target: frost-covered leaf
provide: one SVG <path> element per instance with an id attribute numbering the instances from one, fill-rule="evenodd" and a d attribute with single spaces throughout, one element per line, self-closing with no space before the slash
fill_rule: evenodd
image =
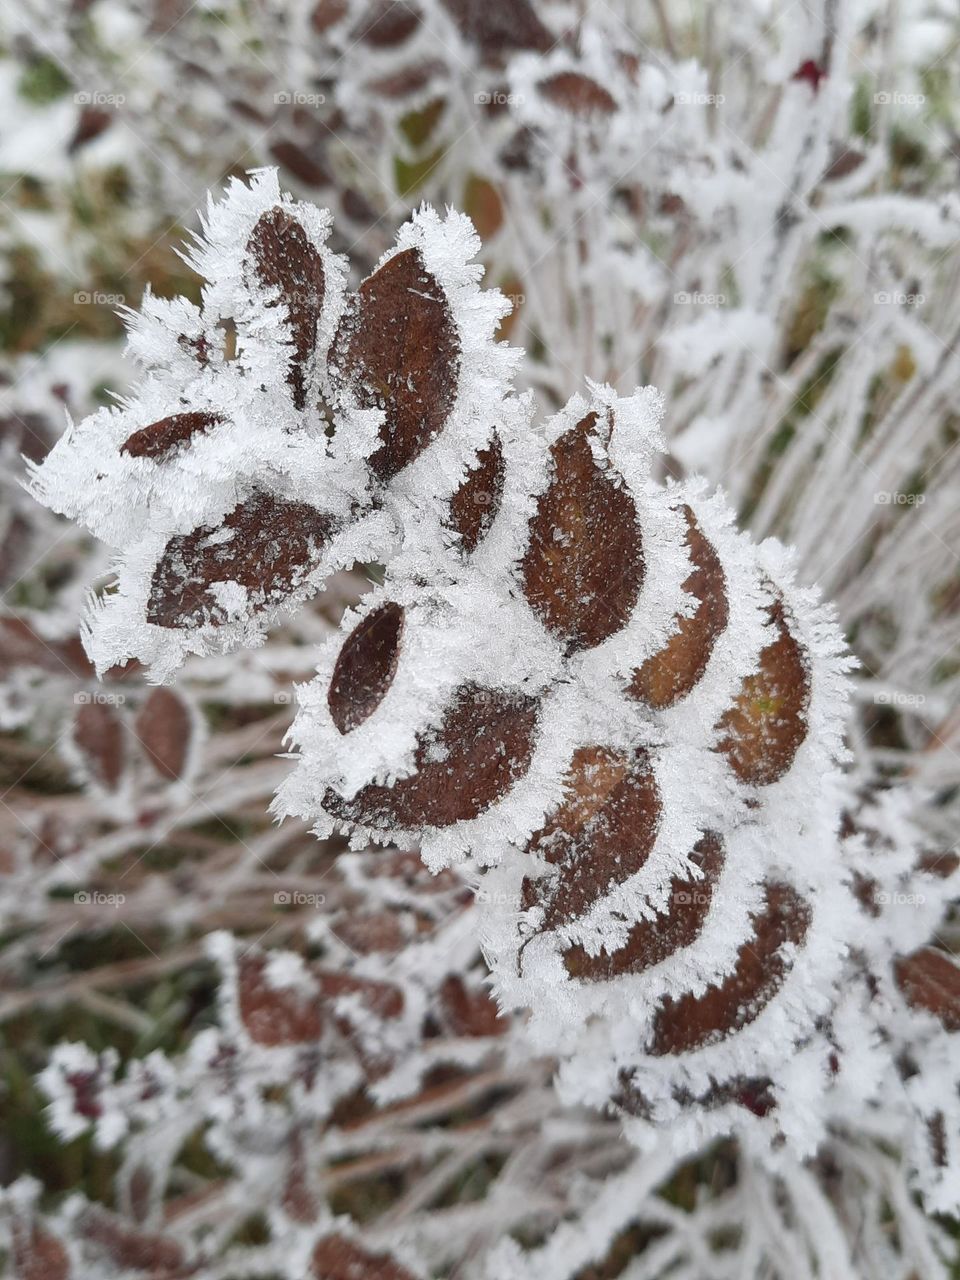
<path id="1" fill-rule="evenodd" d="M 530 523 L 530 541 L 520 569 L 525 594 L 545 626 L 565 644 L 569 652 L 595 646 L 622 628 L 636 601 L 643 578 L 644 561 L 634 501 L 624 487 L 599 464 L 592 448 L 598 419 L 596 412 L 587 415 L 552 446 L 551 456 L 553 472 L 548 489 L 538 502 L 537 511 Z"/>
<path id="2" fill-rule="evenodd" d="M 951 1032 L 960 1031 L 960 968 L 950 956 L 932 947 L 923 947 L 909 955 L 899 957 L 894 964 L 896 983 L 910 1007 L 926 1010 L 936 1016 L 946 1030 Z"/>
<path id="3" fill-rule="evenodd" d="M 400 605 L 388 602 L 368 614 L 348 637 L 342 648 L 333 671 L 327 697 L 331 715 L 340 733 L 347 733 L 368 718 L 386 695 L 396 672 L 403 629 L 404 611 Z"/>
<path id="4" fill-rule="evenodd" d="M 411 247 L 393 255 L 361 285 L 357 294 L 350 300 L 336 336 L 330 357 L 334 385 L 342 396 L 346 391 L 361 408 L 381 408 L 385 415 L 380 432 L 380 445 L 367 460 L 380 480 L 389 480 L 411 462 L 444 427 L 456 399 L 460 348 L 459 336 L 445 293 L 433 275 L 427 271 L 420 250 Z"/>
<path id="5" fill-rule="evenodd" d="M 188 628 L 220 625 L 236 615 L 271 607 L 302 583 L 319 562 L 332 530 L 331 517 L 304 503 L 285 501 L 264 493 L 256 493 L 233 510 L 217 528 L 206 527 L 170 540 L 154 572 L 147 610 L 147 621 L 166 628 Z"/>
<path id="6" fill-rule="evenodd" d="M 122 445 L 120 451 L 134 457 L 146 457 L 156 461 L 162 460 L 175 449 L 200 434 L 205 434 L 223 420 L 219 415 L 194 411 L 169 416 L 139 429 L 130 435 Z"/>
<path id="7" fill-rule="evenodd" d="M 477 453 L 477 462 L 450 500 L 449 524 L 460 536 L 463 548 L 469 554 L 475 550 L 493 523 L 502 500 L 505 475 L 505 463 L 499 437 L 495 432 L 490 444 Z"/>

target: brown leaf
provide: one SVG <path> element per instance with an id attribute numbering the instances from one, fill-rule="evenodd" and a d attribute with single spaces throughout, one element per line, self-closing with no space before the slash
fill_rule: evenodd
<path id="1" fill-rule="evenodd" d="M 410 1271 L 401 1266 L 389 1253 L 373 1253 L 351 1240 L 341 1235 L 331 1234 L 318 1241 L 314 1249 L 312 1260 L 312 1273 L 316 1280 L 416 1280 Z"/>
<path id="2" fill-rule="evenodd" d="M 311 17 L 311 25 L 314 31 L 320 35 L 345 17 L 349 7 L 348 0 L 319 0 L 313 10 Z"/>
<path id="3" fill-rule="evenodd" d="M 166 417 L 132 433 L 120 448 L 120 452 L 135 457 L 145 457 L 156 460 L 166 457 L 179 445 L 190 440 L 196 435 L 204 434 L 224 420 L 220 415 L 203 412 L 187 412 Z"/>
<path id="4" fill-rule="evenodd" d="M 351 39 L 379 49 L 391 48 L 406 41 L 421 24 L 420 11 L 405 0 L 373 0 L 363 17 L 351 32 Z"/>
<path id="5" fill-rule="evenodd" d="M 67 640 L 47 640 L 24 618 L 14 615 L 0 617 L 0 675 L 4 675 L 18 666 L 33 667 L 61 674 L 65 672 L 83 678 L 94 676 L 94 668 L 86 656 L 79 636 L 74 636 Z"/>
<path id="6" fill-rule="evenodd" d="M 104 788 L 112 791 L 117 789 L 123 777 L 126 759 L 123 723 L 113 706 L 101 701 L 91 701 L 79 706 L 75 714 L 72 731 L 73 742 L 82 757 L 85 766 L 95 781 Z"/>
<path id="7" fill-rule="evenodd" d="M 293 339 L 293 351 L 288 381 L 292 387 L 295 407 L 302 410 L 306 402 L 306 367 L 316 349 L 318 323 L 324 301 L 325 281 L 322 257 L 309 240 L 301 224 L 282 208 L 276 207 L 261 216 L 248 240 L 247 251 L 261 285 L 279 290 L 279 303 L 286 306 Z"/>
<path id="8" fill-rule="evenodd" d="M 149 762 L 160 776 L 169 781 L 175 781 L 183 776 L 192 736 L 192 721 L 189 710 L 181 697 L 169 689 L 160 687 L 152 690 L 135 720 L 135 732 Z"/>
<path id="9" fill-rule="evenodd" d="M 700 530 L 691 508 L 684 506 L 683 511 L 688 527 L 686 543 L 693 570 L 683 583 L 683 589 L 698 600 L 695 612 L 688 616 L 677 615 L 675 619 L 677 629 L 662 649 L 650 657 L 634 673 L 627 691 L 634 697 L 660 709 L 670 706 L 689 693 L 703 675 L 717 639 L 726 626 L 728 617 L 725 575 L 716 551 Z"/>
<path id="10" fill-rule="evenodd" d="M 17 1223 L 13 1231 L 13 1263 L 17 1280 L 67 1280 L 72 1273 L 66 1248 L 58 1239 L 37 1223 L 27 1226 Z"/>
<path id="11" fill-rule="evenodd" d="M 723 866 L 722 842 L 716 834 L 708 833 L 695 846 L 689 859 L 705 873 L 700 880 L 672 878 L 669 910 L 653 919 L 641 919 L 630 930 L 625 944 L 619 950 L 591 955 L 578 943 L 564 952 L 564 964 L 570 976 L 589 981 L 603 981 L 643 971 L 660 963 L 680 948 L 691 945 L 699 935 L 711 905 L 713 890 Z"/>
<path id="12" fill-rule="evenodd" d="M 546 908 L 540 929 L 552 930 L 581 916 L 613 885 L 621 884 L 642 868 L 656 839 L 660 814 L 660 798 L 647 753 L 641 749 L 631 755 L 596 746 L 579 749 L 575 754 L 566 781 L 568 795 L 543 828 L 531 838 L 526 851 L 543 853 L 548 862 L 558 867 L 558 875 L 525 879 L 521 898 L 524 909 L 540 904 Z"/>
<path id="13" fill-rule="evenodd" d="M 352 912 L 333 927 L 334 934 L 352 951 L 364 955 L 376 953 L 396 953 L 402 949 L 406 940 L 403 927 L 395 910 L 382 910 L 373 912 Z"/>
<path id="14" fill-rule="evenodd" d="M 468 178 L 465 186 L 463 200 L 463 211 L 470 217 L 479 236 L 485 243 L 494 236 L 503 224 L 504 216 L 503 203 L 496 186 L 488 180 L 472 173 Z"/>
<path id="15" fill-rule="evenodd" d="M 604 87 L 586 75 L 571 71 L 557 73 L 538 83 L 538 90 L 549 102 L 576 115 L 610 115 L 617 110 L 617 102 Z"/>
<path id="16" fill-rule="evenodd" d="M 786 773 L 807 733 L 807 712 L 810 695 L 810 677 L 805 651 L 788 630 L 782 602 L 779 597 L 767 612 L 776 638 L 761 651 L 758 671 L 745 679 L 734 704 L 718 722 L 717 729 L 722 734 L 717 749 L 725 754 L 736 776 L 745 784 L 768 785 Z"/>
<path id="17" fill-rule="evenodd" d="M 271 1047 L 314 1042 L 320 1038 L 324 1024 L 321 995 L 312 996 L 292 988 L 273 988 L 265 981 L 266 959 L 262 956 L 245 956 L 240 960 L 237 984 L 240 1017 L 251 1039 L 257 1043 Z"/>
<path id="18" fill-rule="evenodd" d="M 147 609 L 147 621 L 166 628 L 193 628 L 205 625 L 223 625 L 228 616 L 212 589 L 214 583 L 236 582 L 248 592 L 250 608 L 253 613 L 278 603 L 299 585 L 319 562 L 333 526 L 329 517 L 307 504 L 287 501 L 259 492 L 234 509 L 219 528 L 202 527 L 187 535 L 176 536 L 168 543 L 154 573 Z"/>
<path id="19" fill-rule="evenodd" d="M 391 1020 L 400 1016 L 403 1011 L 405 1002 L 402 990 L 391 983 L 356 977 L 346 973 L 315 970 L 315 975 L 323 998 L 328 1004 L 346 996 L 357 996 L 368 1012 L 383 1020 Z"/>
<path id="20" fill-rule="evenodd" d="M 290 172 L 297 181 L 310 188 L 321 189 L 332 185 L 333 177 L 327 158 L 326 150 L 320 142 L 315 142 L 307 147 L 301 145 L 288 138 L 281 138 L 272 142 L 269 149 L 271 157 L 278 164 Z M 319 305 L 316 312 L 319 316 Z M 303 407 L 302 403 L 296 407 Z"/>
<path id="21" fill-rule="evenodd" d="M 503 55 L 523 50 L 545 52 L 555 43 L 552 34 L 543 24 L 529 0 L 441 0 L 452 17 L 464 38 L 477 46 L 486 61 L 500 60 Z"/>
<path id="22" fill-rule="evenodd" d="M 115 119 L 113 112 L 94 107 L 85 107 L 79 113 L 74 133 L 68 145 L 68 152 L 72 154 L 98 137 L 108 129 Z"/>
<path id="23" fill-rule="evenodd" d="M 913 1009 L 923 1009 L 935 1015 L 948 1032 L 960 1031 L 960 968 L 952 957 L 928 945 L 894 961 L 894 975 L 898 986 L 907 1004 Z"/>
<path id="24" fill-rule="evenodd" d="M 78 1230 L 85 1239 L 99 1248 L 113 1264 L 120 1268 L 150 1273 L 151 1280 L 164 1280 L 189 1274 L 185 1267 L 182 1248 L 176 1241 L 166 1236 L 130 1229 L 119 1219 L 99 1209 L 91 1208 L 83 1213 L 78 1222 Z"/>
<path id="25" fill-rule="evenodd" d="M 501 1035 L 508 1031 L 509 1021 L 500 1015 L 496 1002 L 489 992 L 481 988 L 468 988 L 459 975 L 451 974 L 446 977 L 439 990 L 440 1004 L 446 1024 L 454 1035 L 464 1037 L 481 1037 Z"/>
<path id="26" fill-rule="evenodd" d="M 348 636 L 339 654 L 332 673 L 327 699 L 331 716 L 340 733 L 345 734 L 364 722 L 376 709 L 388 691 L 396 674 L 404 623 L 404 609 L 396 603 L 388 602 L 368 614 Z"/>
<path id="27" fill-rule="evenodd" d="M 790 966 L 783 950 L 788 943 L 800 945 L 804 940 L 811 918 L 810 908 L 791 887 L 781 883 L 767 885 L 764 906 L 761 913 L 752 917 L 753 929 L 750 939 L 740 947 L 736 967 L 727 977 L 698 996 L 688 993 L 678 998 L 665 997 L 655 1017 L 653 1037 L 649 1052 L 656 1055 L 679 1054 L 719 1041 L 755 1020 L 780 989 Z"/>
<path id="28" fill-rule="evenodd" d="M 553 477 L 530 522 L 530 540 L 521 568 L 524 593 L 545 626 L 566 644 L 568 653 L 597 645 L 622 628 L 635 605 L 643 578 L 644 564 L 635 506 L 630 494 L 596 463 L 589 442 L 597 423 L 597 413 L 591 413 L 556 442 L 551 449 Z"/>
<path id="29" fill-rule="evenodd" d="M 539 705 L 534 698 L 466 686 L 456 695 L 439 729 L 422 735 L 415 757 L 415 772 L 389 786 L 370 784 L 347 801 L 329 789 L 322 804 L 334 816 L 384 830 L 395 828 L 445 827 L 462 820 L 473 819 L 502 797 L 529 768 Z"/>
<path id="30" fill-rule="evenodd" d="M 471 470 L 450 501 L 449 523 L 461 537 L 463 548 L 467 554 L 472 554 L 491 527 L 501 504 L 505 477 L 505 464 L 499 437 L 495 432 L 489 445 L 477 453 L 477 467 Z"/>
<path id="31" fill-rule="evenodd" d="M 460 354 L 459 334 L 442 288 L 425 267 L 418 249 L 408 249 L 393 256 L 361 285 L 357 294 L 350 300 L 331 348 L 331 374 L 342 389 L 348 387 L 361 407 L 385 409 L 385 419 L 380 432 L 381 444 L 368 459 L 373 472 L 386 482 L 417 457 L 444 426 L 456 399 Z"/>

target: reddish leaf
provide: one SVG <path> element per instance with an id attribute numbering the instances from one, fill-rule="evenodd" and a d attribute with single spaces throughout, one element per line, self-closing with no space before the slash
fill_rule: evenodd
<path id="1" fill-rule="evenodd" d="M 387 1253 L 372 1253 L 344 1236 L 333 1234 L 322 1238 L 315 1246 L 312 1259 L 312 1273 L 316 1280 L 416 1280 L 412 1273 L 398 1263 Z"/>
<path id="2" fill-rule="evenodd" d="M 52 1234 L 36 1223 L 26 1227 L 18 1223 L 13 1229 L 13 1262 L 17 1280 L 67 1280 L 72 1275 L 66 1247 Z"/>
<path id="3" fill-rule="evenodd" d="M 307 504 L 286 501 L 260 492 L 235 508 L 218 529 L 203 526 L 190 534 L 174 537 L 168 544 L 154 572 L 147 609 L 147 621 L 168 628 L 220 625 L 229 617 L 211 588 L 216 583 L 235 582 L 247 591 L 251 612 L 275 605 L 299 585 L 320 560 L 331 529 L 330 518 Z"/>
<path id="4" fill-rule="evenodd" d="M 321 34 L 327 30 L 345 17 L 349 7 L 348 0 L 319 0 L 314 9 L 311 16 L 311 25 L 316 32 Z"/>
<path id="5" fill-rule="evenodd" d="M 120 452 L 135 457 L 145 457 L 155 460 L 167 457 L 177 446 L 190 440 L 197 435 L 206 434 L 209 430 L 223 421 L 220 415 L 203 412 L 188 412 L 170 416 L 151 424 L 131 434 L 121 447 Z"/>
<path id="6" fill-rule="evenodd" d="M 476 817 L 507 792 L 527 772 L 532 753 L 538 706 L 534 698 L 465 686 L 456 697 L 437 731 L 422 736 L 415 756 L 415 772 L 389 786 L 370 784 L 348 801 L 328 789 L 322 804 L 335 817 L 363 823 L 376 829 L 441 827 Z"/>
<path id="7" fill-rule="evenodd" d="M 336 924 L 332 932 L 352 951 L 363 955 L 377 953 L 395 953 L 402 949 L 406 940 L 402 924 L 396 912 L 389 909 L 373 912 L 352 913 Z"/>
<path id="8" fill-rule="evenodd" d="M 741 946 L 735 968 L 727 977 L 698 996 L 689 993 L 678 998 L 665 997 L 656 1015 L 650 1052 L 656 1055 L 683 1053 L 719 1041 L 755 1020 L 780 988 L 791 966 L 783 950 L 787 944 L 801 945 L 810 923 L 810 909 L 791 887 L 776 882 L 767 886 L 765 904 L 760 914 L 752 916 L 753 929 L 750 940 Z"/>
<path id="9" fill-rule="evenodd" d="M 346 996 L 357 996 L 366 1010 L 382 1020 L 393 1020 L 403 1012 L 405 1002 L 402 990 L 391 983 L 356 977 L 345 973 L 316 970 L 315 974 L 323 1000 L 330 1003 Z"/>
<path id="10" fill-rule="evenodd" d="M 495 518 L 502 500 L 505 475 L 505 464 L 499 437 L 495 432 L 490 445 L 477 453 L 477 466 L 471 470 L 450 501 L 449 523 L 461 537 L 463 549 L 470 555 L 486 535 Z"/>
<path id="11" fill-rule="evenodd" d="M 420 25 L 421 17 L 419 10 L 404 0 L 373 0 L 364 16 L 351 33 L 351 39 L 361 41 L 375 48 L 391 48 L 406 41 Z"/>
<path id="12" fill-rule="evenodd" d="M 726 711 L 716 727 L 721 735 L 717 749 L 725 754 L 736 776 L 743 782 L 756 785 L 768 785 L 786 773 L 807 733 L 807 711 L 810 695 L 810 676 L 805 652 L 787 628 L 782 601 L 778 598 L 768 612 L 776 638 L 761 652 L 758 671 L 746 678 L 732 708 Z"/>
<path id="13" fill-rule="evenodd" d="M 604 87 L 586 75 L 571 71 L 557 73 L 539 82 L 538 89 L 542 96 L 552 103 L 576 115 L 610 115 L 617 110 L 617 102 Z"/>
<path id="14" fill-rule="evenodd" d="M 690 508 L 682 508 L 688 525 L 686 544 L 694 570 L 683 583 L 684 590 L 697 598 L 696 612 L 689 616 L 676 615 L 677 629 L 662 649 L 648 659 L 635 671 L 628 689 L 630 694 L 656 708 L 669 707 L 690 692 L 703 675 L 717 639 L 727 624 L 728 612 L 725 577 L 721 563 L 712 545 L 703 535 Z"/>
<path id="15" fill-rule="evenodd" d="M 185 1268 L 182 1247 L 174 1240 L 165 1236 L 130 1229 L 112 1215 L 98 1209 L 90 1208 L 83 1213 L 78 1223 L 78 1230 L 85 1239 L 99 1248 L 114 1265 L 126 1269 L 149 1273 L 152 1280 L 163 1280 L 167 1277 L 179 1277 L 189 1273 Z"/>
<path id="16" fill-rule="evenodd" d="M 952 957 L 932 947 L 924 947 L 908 955 L 898 957 L 894 963 L 894 973 L 897 984 L 907 1004 L 916 1009 L 923 1009 L 935 1015 L 949 1032 L 960 1031 L 960 968 Z"/>
<path id="17" fill-rule="evenodd" d="M 67 673 L 83 678 L 94 676 L 94 669 L 85 654 L 80 639 L 76 636 L 64 641 L 46 640 L 23 618 L 13 615 L 0 618 L 0 676 L 20 666 L 33 667 L 56 673 Z"/>
<path id="18" fill-rule="evenodd" d="M 554 44 L 554 38 L 540 20 L 529 0 L 441 0 L 450 13 L 465 39 L 476 45 L 486 60 L 499 60 L 503 55 L 522 50 L 545 52 Z"/>
<path id="19" fill-rule="evenodd" d="M 80 754 L 85 766 L 95 781 L 108 790 L 116 790 L 123 777 L 125 762 L 124 726 L 113 706 L 101 701 L 92 701 L 79 706 L 74 717 L 72 733 L 73 742 Z"/>
<path id="20" fill-rule="evenodd" d="M 829 164 L 823 175 L 823 179 L 828 181 L 841 179 L 853 172 L 865 161 L 866 157 L 862 151 L 850 148 L 841 148 L 834 151 Z"/>
<path id="21" fill-rule="evenodd" d="M 85 107 L 79 113 L 76 126 L 72 137 L 68 145 L 68 152 L 72 154 L 98 137 L 108 129 L 115 119 L 113 112 L 94 107 Z"/>
<path id="22" fill-rule="evenodd" d="M 635 504 L 627 491 L 596 463 L 589 443 L 598 419 L 592 412 L 552 446 L 553 477 L 530 522 L 530 541 L 521 568 L 523 588 L 529 602 L 546 627 L 565 643 L 569 653 L 595 646 L 622 628 L 635 605 L 643 578 L 644 564 Z"/>
<path id="23" fill-rule="evenodd" d="M 272 142 L 269 149 L 271 157 L 276 163 L 289 171 L 299 182 L 308 187 L 318 189 L 329 187 L 333 182 L 333 176 L 328 164 L 326 150 L 320 142 L 314 142 L 307 148 L 289 139 L 280 138 Z M 300 385 L 291 377 L 294 386 L 299 390 Z M 297 401 L 299 407 L 303 407 L 302 402 Z M 319 304 L 316 309 L 319 316 Z"/>
<path id="24" fill-rule="evenodd" d="M 440 1004 L 446 1024 L 454 1035 L 465 1037 L 484 1037 L 504 1034 L 509 1026 L 508 1020 L 500 1015 L 496 1002 L 487 990 L 479 988 L 469 989 L 459 975 L 449 974 L 439 989 Z"/>
<path id="25" fill-rule="evenodd" d="M 376 709 L 388 691 L 396 674 L 404 622 L 404 609 L 396 603 L 389 602 L 370 612 L 348 636 L 338 656 L 331 678 L 327 699 L 332 719 L 340 732 L 345 734 L 364 722 Z"/>
<path id="26" fill-rule="evenodd" d="M 281 1199 L 282 1206 L 287 1215 L 296 1222 L 309 1223 L 316 1221 L 320 1211 L 320 1201 L 311 1183 L 304 1155 L 303 1142 L 300 1134 L 295 1132 L 290 1142 L 290 1162 L 288 1172 Z"/>
<path id="27" fill-rule="evenodd" d="M 522 902 L 525 910 L 537 904 L 546 907 L 541 929 L 548 931 L 582 916 L 613 885 L 622 883 L 642 868 L 656 839 L 660 814 L 660 798 L 647 753 L 638 749 L 632 757 L 601 747 L 586 747 L 575 752 L 567 780 L 567 797 L 540 832 L 531 837 L 527 852 L 541 852 L 559 873 L 524 881 Z"/>
<path id="28" fill-rule="evenodd" d="M 302 409 L 306 402 L 306 366 L 316 349 L 318 323 L 324 299 L 325 281 L 322 258 L 307 236 L 301 224 L 283 209 L 277 207 L 261 216 L 246 247 L 260 282 L 265 286 L 279 290 L 279 302 L 286 306 L 293 337 L 293 354 L 288 380 L 292 388 L 295 407 Z"/>
<path id="29" fill-rule="evenodd" d="M 331 368 L 335 381 L 350 390 L 362 408 L 382 408 L 386 415 L 380 434 L 381 444 L 368 460 L 378 478 L 387 481 L 418 456 L 444 426 L 456 399 L 460 352 L 459 334 L 442 288 L 426 269 L 418 249 L 409 249 L 393 256 L 361 285 L 357 294 L 351 299 L 332 346 Z"/>
<path id="30" fill-rule="evenodd" d="M 150 763 L 159 775 L 169 781 L 175 781 L 183 776 L 192 736 L 192 720 L 188 709 L 182 698 L 170 689 L 156 688 L 150 694 L 140 711 L 135 723 L 135 732 Z"/>
<path id="31" fill-rule="evenodd" d="M 624 946 L 615 951 L 590 956 L 580 944 L 570 947 L 564 954 L 565 967 L 571 976 L 590 981 L 610 980 L 627 974 L 638 973 L 660 963 L 680 948 L 691 945 L 699 935 L 711 904 L 713 890 L 723 866 L 722 843 L 717 835 L 708 832 L 694 847 L 690 860 L 705 873 L 700 880 L 672 878 L 669 910 L 655 918 L 639 920 L 631 929 Z"/>
<path id="32" fill-rule="evenodd" d="M 251 1039 L 259 1044 L 273 1047 L 314 1042 L 320 1038 L 324 1023 L 321 995 L 312 996 L 292 988 L 273 988 L 267 983 L 265 975 L 266 961 L 263 956 L 246 956 L 240 961 L 237 985 L 240 1017 Z"/>

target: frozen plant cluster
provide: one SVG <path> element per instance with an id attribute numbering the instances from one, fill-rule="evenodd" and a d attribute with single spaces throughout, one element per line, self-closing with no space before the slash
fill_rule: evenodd
<path id="1" fill-rule="evenodd" d="M 854 803 L 840 765 L 849 661 L 831 614 L 797 583 L 785 549 L 736 532 L 727 505 L 700 481 L 656 482 L 662 403 L 650 389 L 625 398 L 597 383 L 538 428 L 531 399 L 510 389 L 517 355 L 494 337 L 508 304 L 478 285 L 477 238 L 463 215 L 419 210 L 361 286 L 347 293 L 345 264 L 328 251 L 329 218 L 283 194 L 270 170 L 213 204 L 190 258 L 207 279 L 200 308 L 148 298 L 130 333 L 145 379 L 123 403 L 71 426 L 32 477 L 34 493 L 114 546 L 117 581 L 90 604 L 86 646 L 104 673 L 139 660 L 163 681 L 187 654 L 217 654 L 250 644 L 354 560 L 385 562 L 385 578 L 324 647 L 291 731 L 298 764 L 278 795 L 279 812 L 309 819 L 322 839 L 345 827 L 354 846 L 417 844 L 432 871 L 457 865 L 478 896 L 477 924 L 501 1008 L 531 1011 L 519 1041 L 559 1059 L 562 1101 L 618 1109 L 631 1141 L 689 1157 L 708 1139 L 733 1134 L 763 1161 L 812 1158 L 836 1124 L 887 1100 L 892 1081 L 900 1083 L 911 1167 L 933 1203 L 952 1209 L 956 1192 L 948 1116 L 935 1081 L 948 1061 L 958 967 L 927 944 L 950 886 L 936 865 L 916 865 L 915 835 L 884 858 L 873 846 L 870 808 Z M 272 955 L 236 978 L 241 1009 L 266 1043 L 285 1026 L 297 1046 L 322 1038 L 326 1003 L 371 1035 L 370 1048 L 410 1054 L 425 1005 Z M 47 1077 L 61 1131 L 70 1132 L 78 1078 L 100 1088 L 99 1066 L 66 1047 Z M 124 1106 L 101 1106 L 100 1140 L 112 1144 Z M 902 1082 L 901 1059 L 922 1044 L 925 1060 Z M 339 1093 L 330 1067 L 321 1073 L 325 1106 Z M 399 1071 L 408 1092 L 423 1081 L 409 1062 Z M 930 902 L 903 922 L 902 901 Z M 385 1016 L 401 1019 L 388 1036 L 376 1023 Z"/>
<path id="2" fill-rule="evenodd" d="M 46 198 L 3 218 L 4 262 L 24 236 L 70 289 L 89 286 L 84 257 L 114 257 L 88 224 L 67 240 L 76 180 L 126 165 L 135 227 L 184 216 L 225 171 L 274 164 L 212 205 L 189 260 L 206 280 L 200 304 L 151 296 L 127 320 L 142 379 L 123 402 L 78 423 L 33 476 L 34 491 L 105 540 L 111 554 L 19 492 L 11 501 L 1 571 L 16 586 L 41 551 L 42 582 L 0 618 L 0 712 L 6 730 L 60 746 L 77 793 L 29 803 L 2 846 L 3 920 L 21 930 L 6 970 L 46 957 L 39 986 L 3 996 L 2 1017 L 78 1004 L 138 1038 L 122 1063 L 72 1029 L 39 1080 L 56 1133 L 117 1160 L 109 1191 L 61 1198 L 28 1181 L 5 1193 L 7 1244 L 19 1276 L 484 1277 L 924 1277 L 950 1274 L 958 1184 L 957 795 L 957 256 L 954 16 L 935 4 L 679 5 L 472 2 L 203 4 L 28 1 L 4 13 L 3 94 L 16 99 L 11 68 L 50 58 L 71 86 L 125 102 L 32 104 L 0 146 L 0 168 L 25 168 Z M 116 991 L 201 950 L 195 938 L 215 928 L 216 1024 L 149 1055 L 148 1021 Z M 65 394 L 101 357 L 68 340 L 17 384 L 6 447 L 32 453 L 31 412 L 57 424 Z M 58 980 L 45 966 L 118 919 L 163 954 Z M 292 680 L 302 681 L 290 761 L 276 760 Z M 82 579 L 98 578 L 83 637 L 104 685 L 73 635 Z M 229 854 L 196 825 L 215 816 L 241 832 Z M 62 892 L 95 882 L 115 891 L 72 911 Z M 359 604 L 353 561 L 387 567 Z M 276 866 L 300 898 L 271 918 Z M 510 302 L 479 288 L 475 253 Z M 277 787 L 280 827 L 255 822 Z M 421 198 L 471 215 L 413 213 Z"/>

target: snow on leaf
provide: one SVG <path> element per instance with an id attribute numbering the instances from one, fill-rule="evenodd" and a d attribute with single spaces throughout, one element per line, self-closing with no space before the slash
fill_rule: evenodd
<path id="1" fill-rule="evenodd" d="M 250 611 L 270 607 L 303 582 L 319 561 L 332 529 L 330 517 L 305 503 L 285 501 L 263 493 L 257 493 L 233 510 L 218 528 L 204 527 L 170 540 L 154 572 L 147 610 L 147 621 L 165 628 L 187 628 L 223 624 L 230 616 L 214 589 L 217 584 L 234 583 L 247 593 Z"/>
<path id="2" fill-rule="evenodd" d="M 627 691 L 657 709 L 670 706 L 691 691 L 702 675 L 710 658 L 717 637 L 727 624 L 728 612 L 725 575 L 717 553 L 700 529 L 689 505 L 682 509 L 688 526 L 686 542 L 693 568 L 682 588 L 697 599 L 696 611 L 690 616 L 676 615 L 677 629 L 663 649 L 649 658 L 635 671 Z"/>
<path id="3" fill-rule="evenodd" d="M 323 1237 L 315 1245 L 312 1256 L 312 1274 L 315 1280 L 418 1280 L 415 1276 L 398 1262 L 387 1252 L 372 1252 L 342 1234 L 332 1234 Z"/>
<path id="4" fill-rule="evenodd" d="M 334 387 L 352 396 L 361 408 L 380 408 L 385 414 L 378 447 L 367 461 L 380 480 L 389 480 L 413 460 L 444 427 L 456 399 L 460 338 L 442 287 L 426 269 L 419 249 L 409 248 L 395 254 L 362 284 L 347 306 L 329 357 Z"/>
<path id="5" fill-rule="evenodd" d="M 755 1019 L 776 993 L 790 965 L 787 947 L 802 944 L 810 921 L 809 907 L 791 887 L 774 883 L 767 886 L 765 904 L 761 913 L 753 917 L 751 937 L 742 944 L 735 969 L 725 980 L 698 996 L 689 993 L 679 998 L 667 997 L 655 1016 L 650 1052 L 656 1055 L 680 1054 L 724 1038 Z"/>
<path id="6" fill-rule="evenodd" d="M 499 437 L 495 432 L 490 444 L 477 453 L 477 465 L 470 470 L 467 477 L 450 500 L 449 523 L 460 536 L 464 550 L 468 555 L 474 551 L 487 533 L 495 518 L 502 499 L 505 474 L 505 462 Z"/>
<path id="7" fill-rule="evenodd" d="M 261 284 L 280 294 L 274 304 L 285 304 L 293 336 L 293 353 L 288 380 L 292 387 L 295 408 L 302 409 L 306 404 L 309 362 L 316 349 L 318 325 L 324 302 L 325 276 L 322 257 L 310 241 L 301 224 L 283 208 L 278 207 L 262 215 L 254 229 L 247 246 L 254 270 Z"/>
<path id="8" fill-rule="evenodd" d="M 758 670 L 745 679 L 733 706 L 724 713 L 717 726 L 721 736 L 717 747 L 727 758 L 736 776 L 743 782 L 756 785 L 767 785 L 777 780 L 788 770 L 807 733 L 807 712 L 810 696 L 810 672 L 803 649 L 788 628 L 782 600 L 778 598 L 769 608 L 768 616 L 776 636 L 761 652 Z"/>
<path id="9" fill-rule="evenodd" d="M 459 691 L 440 726 L 431 734 L 424 735 L 417 750 L 414 773 L 389 785 L 370 784 L 348 800 L 328 790 L 323 805 L 332 815 L 380 829 L 442 827 L 477 816 L 506 794 L 529 767 L 537 718 L 536 699 L 468 686 Z"/>

